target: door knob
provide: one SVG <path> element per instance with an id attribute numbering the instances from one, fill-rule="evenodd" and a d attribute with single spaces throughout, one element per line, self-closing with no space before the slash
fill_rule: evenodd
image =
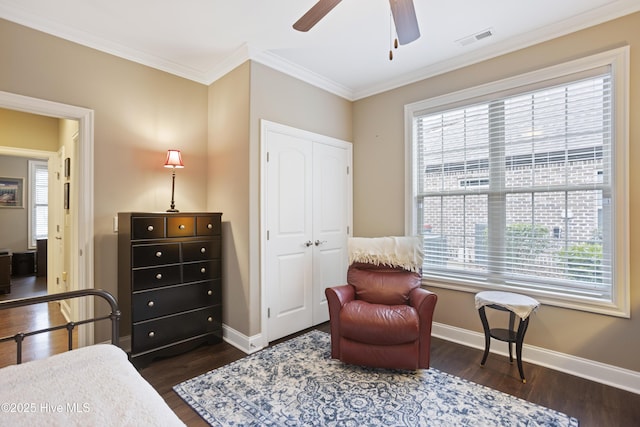
<path id="1" fill-rule="evenodd" d="M 322 244 L 327 243 L 327 241 L 326 240 L 320 241 L 321 240 L 316 240 L 315 243 L 316 246 L 318 246 Z"/>
<path id="2" fill-rule="evenodd" d="M 308 247 L 313 245 L 313 243 L 310 239 L 309 241 L 305 242 L 305 246 Z"/>

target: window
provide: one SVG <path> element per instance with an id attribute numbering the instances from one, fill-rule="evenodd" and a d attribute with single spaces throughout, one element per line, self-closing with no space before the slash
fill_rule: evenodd
<path id="1" fill-rule="evenodd" d="M 545 303 L 621 316 L 629 316 L 627 170 L 627 121 L 626 100 L 628 48 L 614 51 L 533 73 L 406 106 L 407 125 L 412 131 L 407 145 L 412 161 L 408 206 L 408 232 L 424 235 L 424 278 L 433 285 L 473 291 L 486 288 L 520 292 L 535 296 Z"/>
<path id="2" fill-rule="evenodd" d="M 30 191 L 29 203 L 30 215 L 29 238 L 29 243 L 31 248 L 36 248 L 36 240 L 47 238 L 48 230 L 48 167 L 46 161 L 29 161 Z"/>

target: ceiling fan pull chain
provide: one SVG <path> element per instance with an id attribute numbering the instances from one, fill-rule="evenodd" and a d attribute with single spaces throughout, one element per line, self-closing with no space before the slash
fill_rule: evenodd
<path id="1" fill-rule="evenodd" d="M 392 18 L 391 10 L 389 16 L 390 17 L 389 22 L 390 33 L 389 31 L 390 40 L 389 59 L 389 61 L 393 60 L 392 40 L 394 40 L 393 33 L 393 25 L 392 21 L 393 17 Z M 397 39 L 395 39 L 394 47 L 397 48 Z"/>

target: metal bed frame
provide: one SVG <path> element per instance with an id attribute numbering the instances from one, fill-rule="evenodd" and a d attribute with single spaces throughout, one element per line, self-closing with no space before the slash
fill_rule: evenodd
<path id="1" fill-rule="evenodd" d="M 101 320 L 110 319 L 112 328 L 111 337 L 111 344 L 118 346 L 119 336 L 119 321 L 121 314 L 115 297 L 107 291 L 100 289 L 86 289 L 82 290 L 70 291 L 55 294 L 11 300 L 0 302 L 0 311 L 8 309 L 32 305 L 41 303 L 58 301 L 89 296 L 99 297 L 107 301 L 111 308 L 111 312 L 107 315 L 79 321 L 67 323 L 33 331 L 21 332 L 13 335 L 0 338 L 0 343 L 12 340 L 16 342 L 17 350 L 16 354 L 17 364 L 22 364 L 22 345 L 24 338 L 34 335 L 62 329 L 67 329 L 68 333 L 68 350 L 73 350 L 73 331 L 76 326 L 96 322 Z"/>

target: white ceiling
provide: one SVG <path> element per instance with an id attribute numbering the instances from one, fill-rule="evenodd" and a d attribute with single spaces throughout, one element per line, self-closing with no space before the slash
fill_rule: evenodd
<path id="1" fill-rule="evenodd" d="M 440 0 L 413 0 L 422 36 L 417 41 L 394 50 L 394 59 L 390 62 L 391 18 L 388 0 L 344 0 L 306 34 L 292 29 L 292 24 L 314 4 L 314 0 L 0 0 L 0 17 L 54 35 L 205 84 L 211 83 L 249 58 L 299 78 L 350 100 L 358 99 L 555 37 L 640 10 L 640 0 Z M 458 41 L 488 29 L 494 36 L 462 46 Z"/>

